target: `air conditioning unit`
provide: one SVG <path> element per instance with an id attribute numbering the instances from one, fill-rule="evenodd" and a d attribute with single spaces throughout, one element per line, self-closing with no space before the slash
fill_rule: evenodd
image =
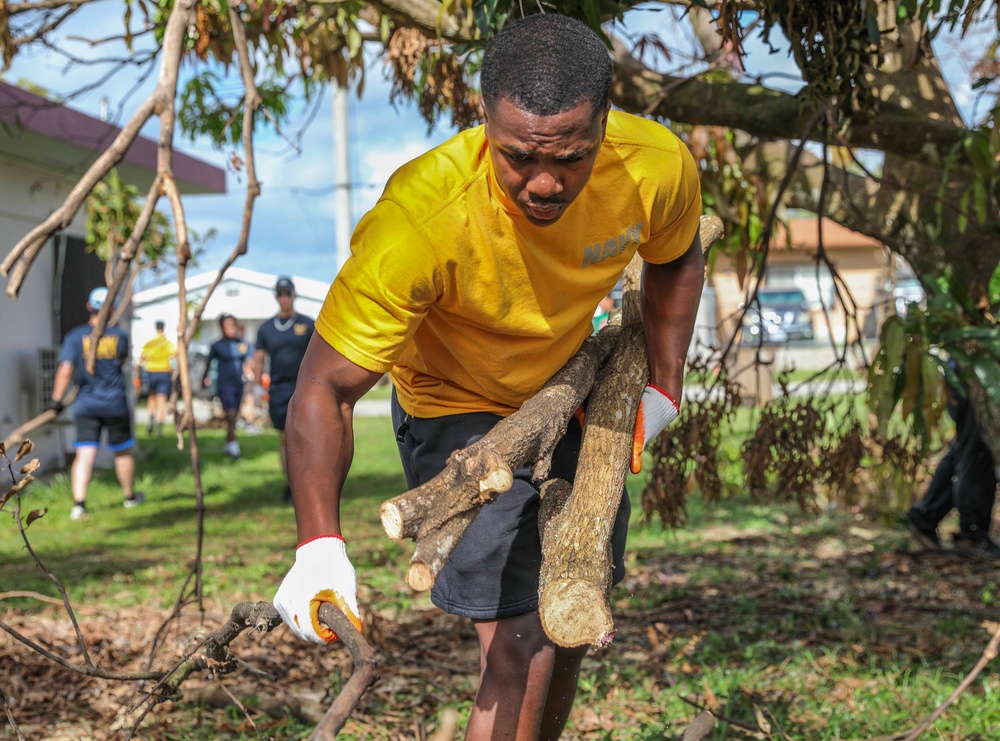
<path id="1" fill-rule="evenodd" d="M 44 411 L 52 395 L 56 371 L 59 365 L 60 347 L 44 347 L 37 350 L 37 361 L 35 413 L 39 414 Z"/>

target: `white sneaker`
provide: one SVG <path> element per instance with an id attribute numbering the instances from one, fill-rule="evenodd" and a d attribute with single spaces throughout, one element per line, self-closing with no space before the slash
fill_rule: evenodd
<path id="1" fill-rule="evenodd" d="M 70 519 L 74 521 L 80 520 L 87 515 L 87 511 L 84 505 L 80 504 L 75 504 L 70 513 Z"/>
<path id="2" fill-rule="evenodd" d="M 134 492 L 132 498 L 125 498 L 122 505 L 126 508 L 133 508 L 142 504 L 147 500 L 143 492 Z"/>
<path id="3" fill-rule="evenodd" d="M 225 449 L 228 454 L 235 460 L 241 458 L 241 452 L 240 447 L 238 441 L 232 441 L 227 443 Z"/>

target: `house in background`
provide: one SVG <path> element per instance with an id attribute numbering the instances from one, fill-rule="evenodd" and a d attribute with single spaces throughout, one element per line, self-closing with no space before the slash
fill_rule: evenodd
<path id="1" fill-rule="evenodd" d="M 906 265 L 892 256 L 887 248 L 876 240 L 852 231 L 829 219 L 822 220 L 824 251 L 836 270 L 857 307 L 857 325 L 848 321 L 843 305 L 837 299 L 837 288 L 832 274 L 824 263 L 818 264 L 819 222 L 816 218 L 791 219 L 787 232 L 782 225 L 777 228 L 768 257 L 766 275 L 761 287 L 771 289 L 795 289 L 803 294 L 812 320 L 814 335 L 813 340 L 794 340 L 772 349 L 800 367 L 817 368 L 825 366 L 833 357 L 832 344 L 856 339 L 860 335 L 864 341 L 874 341 L 886 314 L 895 310 L 894 295 L 912 273 Z M 719 255 L 708 282 L 716 300 L 716 326 L 719 343 L 726 343 L 735 329 L 747 297 L 747 285 L 741 286 L 736 267 L 728 257 Z"/>
<path id="2" fill-rule="evenodd" d="M 218 319 L 222 314 L 230 314 L 235 317 L 244 338 L 253 343 L 261 323 L 276 314 L 279 308 L 274 293 L 277 276 L 233 266 L 228 269 L 206 305 L 198 331 L 191 345 L 192 353 L 206 353 L 209 346 L 222 335 Z M 131 332 L 134 363 L 137 359 L 143 344 L 155 335 L 155 322 L 165 322 L 167 336 L 175 340 L 179 317 L 178 286 L 175 281 L 137 292 L 133 295 Z M 330 286 L 328 282 L 297 276 L 290 276 L 296 288 L 295 310 L 314 319 L 318 314 Z M 218 274 L 217 270 L 190 276 L 185 280 L 189 308 L 198 305 Z"/>
<path id="3" fill-rule="evenodd" d="M 104 283 L 104 263 L 85 249 L 85 214 L 81 208 L 69 226 L 44 247 L 27 276 L 17 300 L 0 295 L 0 438 L 40 412 L 51 394 L 51 384 L 62 336 L 71 328 L 87 321 L 86 300 L 90 290 Z M 80 177 L 121 131 L 118 127 L 0 81 L 0 252 L 4 254 L 62 203 Z M 183 195 L 225 193 L 225 171 L 199 159 L 175 151 L 173 158 L 175 178 Z M 157 142 L 140 136 L 117 166 L 123 180 L 147 192 L 156 170 Z M 66 446 L 72 442 L 72 434 L 64 435 L 61 426 L 51 425 L 31 433 L 44 471 L 63 465 Z"/>

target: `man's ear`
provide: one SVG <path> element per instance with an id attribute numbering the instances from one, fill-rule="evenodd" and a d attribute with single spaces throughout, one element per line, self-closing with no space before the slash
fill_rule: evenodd
<path id="1" fill-rule="evenodd" d="M 605 106 L 601 121 L 601 141 L 603 141 L 606 135 L 607 126 L 609 113 L 611 109 L 612 104 L 609 98 Z"/>
<path id="2" fill-rule="evenodd" d="M 484 101 L 480 100 L 479 106 L 482 117 L 483 123 L 488 126 L 488 111 Z"/>

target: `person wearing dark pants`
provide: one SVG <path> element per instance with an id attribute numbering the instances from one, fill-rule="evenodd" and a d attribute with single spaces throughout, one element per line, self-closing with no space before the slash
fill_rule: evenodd
<path id="1" fill-rule="evenodd" d="M 88 323 L 70 330 L 64 339 L 58 367 L 48 408 L 58 411 L 63 409 L 62 400 L 72 384 L 79 388 L 74 404 L 76 432 L 75 455 L 71 470 L 71 485 L 74 503 L 69 516 L 75 521 L 87 516 L 86 497 L 103 431 L 107 431 L 109 448 L 114 454 L 115 471 L 124 495 L 124 507 L 129 508 L 146 501 L 143 493 L 134 491 L 135 465 L 133 455 L 132 414 L 128 404 L 125 379 L 130 375 L 122 370 L 129 357 L 128 335 L 118 327 L 108 325 L 98 343 L 94 373 L 86 372 L 86 358 L 91 346 L 91 334 L 96 323 L 98 313 L 107 299 L 108 291 L 102 286 L 91 291 L 87 304 L 90 317 Z"/>
<path id="2" fill-rule="evenodd" d="M 282 276 L 278 278 L 275 287 L 275 294 L 280 313 L 262 323 L 258 331 L 254 355 L 254 396 L 263 392 L 263 380 L 265 360 L 269 355 L 268 411 L 272 424 L 279 432 L 279 451 L 282 473 L 286 471 L 285 452 L 285 428 L 288 406 L 294 392 L 299 369 L 314 330 L 314 319 L 294 311 L 295 287 L 291 278 Z M 291 501 L 291 490 L 286 481 L 283 496 L 284 501 Z"/>
<path id="3" fill-rule="evenodd" d="M 206 366 L 206 373 L 202 380 L 202 386 L 210 385 L 208 372 L 214 359 L 217 365 L 217 391 L 227 422 L 227 441 L 225 447 L 226 453 L 235 460 L 240 458 L 241 452 L 235 433 L 238 412 L 243 398 L 245 378 L 245 366 L 250 356 L 250 347 L 238 333 L 237 321 L 233 315 L 223 314 L 219 319 L 223 337 L 211 345 Z"/>
<path id="4" fill-rule="evenodd" d="M 953 388 L 949 411 L 956 422 L 956 433 L 945 456 L 940 461 L 923 498 L 907 512 L 907 523 L 915 538 L 926 547 L 937 550 L 941 545 L 937 529 L 940 522 L 955 508 L 959 514 L 959 530 L 953 537 L 955 550 L 965 555 L 992 560 L 1000 560 L 1000 547 L 989 536 L 997 485 L 993 458 L 965 390 Z"/>

